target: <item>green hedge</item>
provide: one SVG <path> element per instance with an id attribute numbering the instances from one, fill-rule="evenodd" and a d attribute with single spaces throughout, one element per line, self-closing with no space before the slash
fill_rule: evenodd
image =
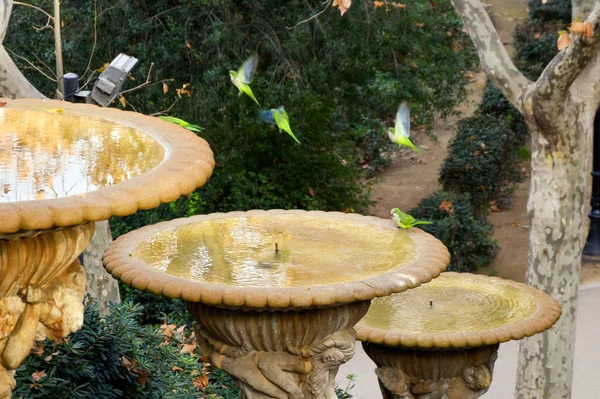
<path id="1" fill-rule="evenodd" d="M 419 205 L 411 210 L 410 214 L 417 218 L 434 222 L 430 225 L 418 226 L 423 230 L 433 235 L 443 242 L 449 250 L 451 257 L 451 263 L 448 270 L 462 272 L 475 272 L 480 268 L 491 264 L 498 252 L 498 247 L 492 236 L 492 227 L 487 221 L 476 218 L 467 196 L 440 191 L 422 200 Z M 446 201 L 441 208 L 442 201 Z"/>
<path id="2" fill-rule="evenodd" d="M 517 143 L 521 140 L 509 127 L 506 121 L 491 115 L 479 115 L 469 118 L 462 119 L 458 124 L 458 131 L 449 146 L 448 155 L 443 164 L 440 173 L 440 182 L 445 191 L 462 194 L 468 194 L 475 215 L 480 218 L 484 218 L 489 208 L 490 201 L 505 202 L 510 199 L 510 195 L 516 183 L 522 180 L 522 176 L 518 163 Z"/>
<path id="3" fill-rule="evenodd" d="M 529 0 L 529 23 L 541 23 L 551 21 L 561 21 L 566 24 L 571 23 L 572 5 L 572 0 L 548 0 L 545 4 L 540 0 Z"/>
<path id="4" fill-rule="evenodd" d="M 380 121 L 391 118 L 402 98 L 411 101 L 415 124 L 429 124 L 436 116 L 451 113 L 456 100 L 461 98 L 466 78 L 462 72 L 470 68 L 474 61 L 469 40 L 461 30 L 462 25 L 448 0 L 433 2 L 407 0 L 405 9 L 375 9 L 372 3 L 356 2 L 343 17 L 333 7 L 309 22 L 293 27 L 323 7 L 320 1 L 278 0 L 200 0 L 136 2 L 117 0 L 98 1 L 97 19 L 98 39 L 91 68 L 98 68 L 122 51 L 141 59 L 126 89 L 143 82 L 153 62 L 152 80 L 173 78 L 168 93 L 164 95 L 162 85 L 152 85 L 125 95 L 128 102 L 144 113 L 152 113 L 169 108 L 177 97 L 175 89 L 190 82 L 191 97 L 184 95 L 171 110 L 170 114 L 206 128 L 201 135 L 207 139 L 216 155 L 217 165 L 214 174 L 204 188 L 174 204 L 127 218 L 110 221 L 116 236 L 133 228 L 160 220 L 193 214 L 259 208 L 294 208 L 331 210 L 364 209 L 368 204 L 368 192 L 361 183 L 365 163 L 368 174 L 387 162 L 381 156 L 385 142 Z M 94 20 L 93 1 L 61 1 L 63 21 L 63 46 L 66 71 L 83 72 L 90 56 Z M 44 15 L 31 8 L 15 5 L 5 44 L 17 53 L 54 66 L 54 40 L 51 30 L 36 31 L 32 26 L 45 24 Z M 287 136 L 258 118 L 256 105 L 246 96 L 239 97 L 227 74 L 255 52 L 259 52 L 260 60 L 252 87 L 261 104 L 268 107 L 285 105 L 294 131 L 303 144 L 297 145 Z M 20 58 L 14 59 L 37 88 L 52 96 L 54 86 Z M 34 4 L 48 10 L 52 10 L 52 0 L 35 0 Z"/>

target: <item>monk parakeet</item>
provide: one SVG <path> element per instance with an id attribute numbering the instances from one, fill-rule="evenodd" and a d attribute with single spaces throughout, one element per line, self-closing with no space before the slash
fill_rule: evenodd
<path id="1" fill-rule="evenodd" d="M 398 109 L 396 116 L 395 123 L 395 127 L 388 130 L 388 136 L 391 141 L 401 146 L 406 146 L 412 149 L 418 153 L 422 152 L 411 142 L 409 138 L 410 134 L 410 107 L 407 102 L 402 102 Z"/>
<path id="2" fill-rule="evenodd" d="M 183 120 L 179 118 L 168 116 L 159 116 L 160 119 L 177 124 L 186 129 L 195 132 L 200 132 L 204 129 L 200 127 L 200 126 L 192 124 Z"/>
<path id="3" fill-rule="evenodd" d="M 259 116 L 265 121 L 269 123 L 275 124 L 282 130 L 286 132 L 298 143 L 301 143 L 294 134 L 291 129 L 289 122 L 289 117 L 283 106 L 276 109 L 264 110 L 259 111 Z"/>
<path id="4" fill-rule="evenodd" d="M 242 65 L 237 72 L 233 70 L 230 70 L 229 73 L 231 81 L 238 89 L 240 93 L 244 93 L 254 100 L 255 103 L 260 106 L 251 89 L 249 85 L 251 81 L 252 76 L 256 68 L 258 61 L 258 56 L 254 55 L 245 61 Z"/>
<path id="5" fill-rule="evenodd" d="M 392 219 L 397 225 L 399 227 L 403 229 L 407 229 L 412 227 L 416 225 L 423 225 L 432 224 L 432 222 L 426 221 L 421 221 L 417 220 L 409 214 L 404 213 L 397 208 L 393 208 L 391 211 Z"/>

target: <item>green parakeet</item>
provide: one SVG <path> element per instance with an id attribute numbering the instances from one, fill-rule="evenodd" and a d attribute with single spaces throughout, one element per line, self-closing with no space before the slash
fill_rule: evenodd
<path id="1" fill-rule="evenodd" d="M 410 134 L 410 107 L 407 102 L 402 102 L 398 109 L 396 116 L 394 128 L 389 128 L 388 135 L 389 139 L 400 146 L 406 146 L 412 149 L 418 153 L 422 152 L 411 142 L 409 138 Z"/>
<path id="2" fill-rule="evenodd" d="M 423 225 L 432 224 L 432 222 L 426 221 L 421 221 L 417 220 L 412 216 L 408 214 L 404 213 L 397 208 L 393 208 L 391 211 L 392 219 L 397 225 L 399 227 L 403 229 L 407 229 L 415 226 L 416 225 Z"/>
<path id="3" fill-rule="evenodd" d="M 249 85 L 251 81 L 252 76 L 256 68 L 258 61 L 258 56 L 254 55 L 245 61 L 242 65 L 237 72 L 233 70 L 229 71 L 230 78 L 233 85 L 237 87 L 240 93 L 244 93 L 254 100 L 255 103 L 260 106 Z"/>
<path id="4" fill-rule="evenodd" d="M 179 118 L 168 116 L 158 116 L 160 119 L 177 124 L 186 129 L 195 132 L 200 132 L 204 129 L 200 127 L 200 126 L 192 124 L 183 120 Z"/>
<path id="5" fill-rule="evenodd" d="M 276 109 L 264 110 L 259 111 L 259 115 L 263 120 L 267 122 L 276 124 L 279 128 L 287 133 L 298 143 L 301 143 L 294 134 L 291 129 L 289 122 L 289 117 L 283 106 Z"/>

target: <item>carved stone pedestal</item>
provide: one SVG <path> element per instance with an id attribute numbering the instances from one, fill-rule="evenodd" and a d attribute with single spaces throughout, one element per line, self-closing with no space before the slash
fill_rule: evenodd
<path id="1" fill-rule="evenodd" d="M 363 347 L 368 355 L 377 365 L 376 371 L 384 399 L 472 399 L 477 398 L 487 392 L 492 380 L 493 367 L 496 360 L 499 344 L 472 348 L 442 350 L 438 349 L 412 349 L 386 346 L 364 342 Z"/>
<path id="2" fill-rule="evenodd" d="M 35 340 L 57 339 L 81 328 L 83 321 L 83 298 L 86 286 L 84 270 L 76 259 L 91 239 L 94 229 L 93 222 L 78 226 L 42 232 L 29 232 L 10 235 L 0 235 L 0 398 L 9 399 L 15 385 L 14 372 L 29 354 Z"/>
<path id="3" fill-rule="evenodd" d="M 205 359 L 234 377 L 242 392 L 240 398 L 255 399 L 287 398 L 294 399 L 335 399 L 334 380 L 340 365 L 348 361 L 354 355 L 356 334 L 353 327 L 368 311 L 369 300 L 331 307 L 273 311 L 267 310 L 234 310 L 214 307 L 192 302 L 187 303 L 188 309 L 196 320 L 195 331 L 199 347 Z"/>

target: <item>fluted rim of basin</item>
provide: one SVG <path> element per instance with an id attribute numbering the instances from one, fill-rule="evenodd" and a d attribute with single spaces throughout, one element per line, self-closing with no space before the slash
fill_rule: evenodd
<path id="1" fill-rule="evenodd" d="M 211 175 L 215 164 L 213 154 L 207 142 L 193 133 L 173 123 L 139 113 L 111 108 L 103 108 L 88 104 L 75 104 L 58 100 L 24 99 L 13 100 L 0 98 L 0 102 L 5 102 L 6 109 L 39 110 L 61 108 L 74 114 L 106 120 L 137 129 L 150 136 L 162 146 L 165 152 L 165 158 L 151 170 L 114 185 L 100 188 L 90 192 L 58 198 L 0 203 L 0 235 L 36 230 L 45 230 L 57 227 L 64 227 L 109 219 L 112 216 L 126 216 L 141 210 L 151 209 L 190 193 L 204 184 Z"/>
<path id="2" fill-rule="evenodd" d="M 413 241 L 416 247 L 415 258 L 395 270 L 361 280 L 323 285 L 316 284 L 305 287 L 244 287 L 214 284 L 172 276 L 162 272 L 146 264 L 134 255 L 138 244 L 150 235 L 176 226 L 199 221 L 227 217 L 243 217 L 273 215 L 308 215 L 312 217 L 340 218 L 394 229 L 398 229 L 392 221 L 369 216 L 336 212 L 293 210 L 254 210 L 245 212 L 216 213 L 175 220 L 144 227 L 120 237 L 109 246 L 104 255 L 103 260 L 106 270 L 121 281 L 137 289 L 176 299 L 182 299 L 189 302 L 199 302 L 209 305 L 236 308 L 266 308 L 270 309 L 303 308 L 319 306 L 329 306 L 367 300 L 400 292 L 430 281 L 446 269 L 451 258 L 447 249 L 439 240 L 417 228 L 407 230 L 407 234 Z"/>
<path id="3" fill-rule="evenodd" d="M 430 349 L 455 349 L 493 345 L 513 340 L 519 340 L 542 332 L 552 327 L 562 314 L 560 303 L 549 295 L 539 290 L 521 283 L 496 277 L 466 273 L 446 272 L 441 275 L 456 276 L 485 284 L 502 284 L 518 289 L 534 298 L 537 303 L 536 309 L 527 317 L 517 322 L 487 329 L 449 332 L 435 332 L 431 333 L 421 332 L 402 331 L 401 328 L 390 330 L 373 327 L 362 323 L 364 319 L 355 326 L 358 340 L 369 343 L 395 347 Z M 410 295 L 410 293 L 405 293 L 401 295 Z"/>

